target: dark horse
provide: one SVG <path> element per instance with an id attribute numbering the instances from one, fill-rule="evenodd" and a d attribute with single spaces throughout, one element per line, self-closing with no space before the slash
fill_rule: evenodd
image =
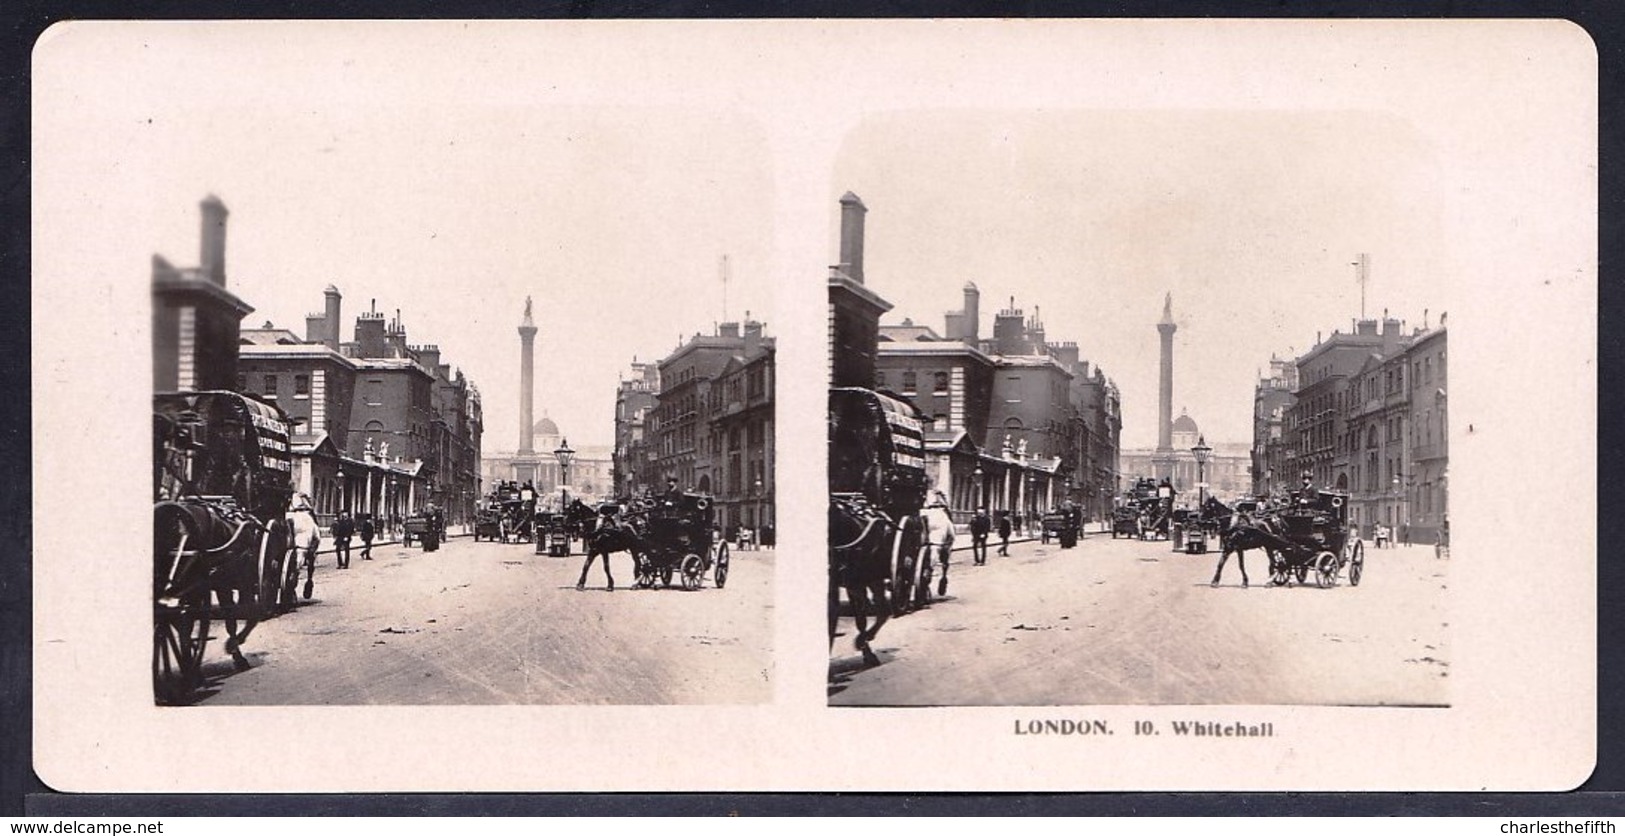
<path id="1" fill-rule="evenodd" d="M 1242 577 L 1242 585 L 1245 589 L 1250 584 L 1245 567 L 1245 551 L 1264 548 L 1273 568 L 1276 561 L 1276 553 L 1281 541 L 1268 520 L 1254 520 L 1248 514 L 1235 512 L 1229 507 L 1210 496 L 1202 506 L 1202 519 L 1217 526 L 1220 532 L 1221 556 L 1210 585 L 1215 587 L 1219 585 L 1223 569 L 1228 558 L 1232 553 L 1236 554 Z"/>
<path id="2" fill-rule="evenodd" d="M 645 548 L 642 538 L 631 523 L 616 526 L 608 524 L 607 519 L 576 498 L 565 510 L 563 524 L 573 530 L 580 532 L 583 538 L 586 555 L 576 587 L 578 591 L 584 589 L 590 568 L 597 557 L 602 555 L 608 590 L 613 592 L 615 585 L 610 566 L 609 555 L 614 552 L 628 551 L 636 561 Z"/>
<path id="3" fill-rule="evenodd" d="M 839 591 L 844 588 L 851 606 L 857 631 L 853 644 L 860 650 L 867 665 L 878 665 L 880 661 L 869 645 L 892 614 L 886 587 L 890 574 L 894 525 L 885 515 L 857 496 L 832 496 L 829 513 L 829 573 L 828 614 L 830 646 L 833 647 L 838 617 Z M 868 622 L 871 611 L 876 619 L 873 627 Z"/>

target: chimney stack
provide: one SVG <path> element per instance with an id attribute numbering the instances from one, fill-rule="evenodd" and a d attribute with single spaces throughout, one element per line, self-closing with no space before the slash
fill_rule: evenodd
<path id="1" fill-rule="evenodd" d="M 974 282 L 967 281 L 963 289 L 963 309 L 964 321 L 962 325 L 965 344 L 975 346 L 979 341 L 979 291 Z"/>
<path id="2" fill-rule="evenodd" d="M 217 196 L 210 194 L 200 204 L 202 216 L 200 270 L 208 279 L 221 287 L 225 287 L 225 236 L 228 211 L 223 203 Z"/>
<path id="3" fill-rule="evenodd" d="M 325 313 L 326 327 L 323 341 L 327 347 L 335 352 L 339 350 L 341 319 L 341 294 L 335 285 L 329 284 L 324 291 L 325 301 Z"/>
<path id="4" fill-rule="evenodd" d="M 864 283 L 863 254 L 866 207 L 858 196 L 849 191 L 840 199 L 841 209 L 841 225 L 840 260 L 842 268 L 848 277 L 860 284 Z"/>

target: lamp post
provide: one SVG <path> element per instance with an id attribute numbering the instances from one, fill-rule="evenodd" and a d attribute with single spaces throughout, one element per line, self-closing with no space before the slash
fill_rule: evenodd
<path id="1" fill-rule="evenodd" d="M 983 507 L 983 479 L 985 474 L 979 462 L 978 462 L 972 471 L 974 494 L 975 508 L 979 509 Z"/>
<path id="2" fill-rule="evenodd" d="M 569 467 L 576 452 L 568 446 L 567 438 L 562 438 L 559 447 L 555 449 L 554 454 L 560 466 L 560 478 L 561 500 L 560 512 L 563 512 L 568 502 Z"/>
<path id="3" fill-rule="evenodd" d="M 341 468 L 337 474 L 339 485 L 339 510 L 347 510 L 349 506 L 347 488 L 347 475 Z"/>
<path id="4" fill-rule="evenodd" d="M 1199 436 L 1198 444 L 1191 449 L 1198 465 L 1198 485 L 1199 491 L 1198 508 L 1200 509 L 1205 502 L 1205 465 L 1213 449 L 1205 444 L 1205 436 Z"/>

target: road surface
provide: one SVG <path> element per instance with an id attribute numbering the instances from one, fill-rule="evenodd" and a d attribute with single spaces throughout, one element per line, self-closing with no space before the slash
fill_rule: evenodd
<path id="1" fill-rule="evenodd" d="M 1361 586 L 1308 587 L 1270 587 L 1263 552 L 1248 556 L 1250 587 L 1244 589 L 1233 557 L 1220 588 L 1209 587 L 1218 555 L 1174 554 L 1168 544 L 1092 535 L 1072 551 L 1027 542 L 1012 546 L 1010 557 L 991 556 L 986 566 L 971 566 L 969 551 L 955 551 L 948 599 L 887 623 L 873 645 L 883 664 L 865 668 L 853 648 L 851 620 L 843 618 L 831 662 L 830 704 L 839 705 L 1307 704 L 1318 705 L 1444 705 L 1449 703 L 1447 587 L 1449 559 L 1437 560 L 1431 548 L 1417 546 L 1375 550 L 1366 543 L 1366 566 Z"/>
<path id="2" fill-rule="evenodd" d="M 532 545 L 506 545 L 455 537 L 434 554 L 395 545 L 375 548 L 372 562 L 353 557 L 350 570 L 336 570 L 330 553 L 319 556 L 315 597 L 294 611 L 260 624 L 243 648 L 253 667 L 237 674 L 221 648 L 223 630 L 216 626 L 204 669 L 212 684 L 200 694 L 199 705 L 262 705 L 701 704 L 762 703 L 771 700 L 773 550 L 734 552 L 725 589 L 715 589 L 709 572 L 701 590 L 633 590 L 631 557 L 623 553 L 612 557 L 617 589 L 607 593 L 601 567 L 595 564 L 586 592 L 574 590 L 583 557 L 553 558 L 535 554 Z"/>

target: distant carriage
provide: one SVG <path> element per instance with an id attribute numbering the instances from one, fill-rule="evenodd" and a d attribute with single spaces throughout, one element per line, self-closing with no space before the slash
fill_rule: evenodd
<path id="1" fill-rule="evenodd" d="M 248 664 L 239 649 L 257 622 L 292 604 L 297 567 L 286 516 L 292 491 L 287 417 L 277 408 L 231 391 L 162 393 L 154 396 L 154 640 L 152 666 L 155 700 L 161 704 L 185 703 L 200 684 L 212 621 L 226 623 L 226 649 L 240 669 Z"/>
<path id="2" fill-rule="evenodd" d="M 571 525 L 564 514 L 555 512 L 535 513 L 533 526 L 535 533 L 535 553 L 558 557 L 569 556 L 571 549 L 573 532 Z"/>

